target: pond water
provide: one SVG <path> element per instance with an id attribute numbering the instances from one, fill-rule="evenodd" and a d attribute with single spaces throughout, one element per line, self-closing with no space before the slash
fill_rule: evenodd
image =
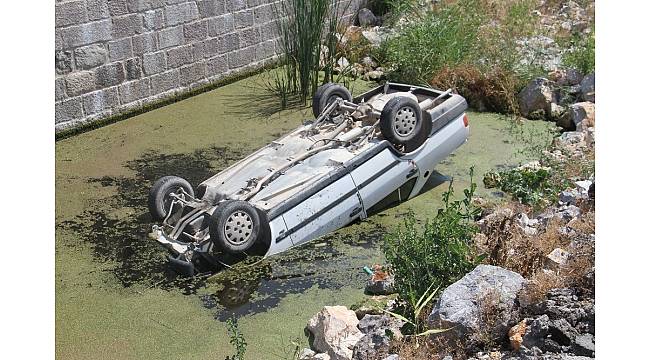
<path id="1" fill-rule="evenodd" d="M 522 135 L 515 135 L 507 121 L 494 114 L 469 113 L 471 132 L 469 141 L 437 168 L 440 185 L 410 201 L 301 247 L 254 264 L 240 264 L 237 269 L 214 275 L 208 273 L 189 279 L 176 276 L 166 265 L 166 252 L 146 236 L 153 224 L 145 207 L 149 186 L 163 175 L 180 175 L 195 185 L 251 152 L 294 128 L 311 114 L 309 108 L 278 111 L 276 100 L 266 95 L 263 89 L 264 75 L 258 75 L 112 125 L 56 142 L 56 355 L 66 359 L 147 358 L 223 359 L 232 352 L 225 324 L 226 319 L 235 316 L 248 343 L 247 358 L 258 359 L 289 358 L 296 343 L 303 345 L 307 342 L 303 329 L 308 319 L 324 305 L 350 305 L 368 300 L 362 289 L 367 277 L 361 267 L 383 262 L 380 246 L 384 234 L 399 224 L 403 215 L 411 209 L 421 221 L 436 213 L 449 178 L 453 178 L 457 194 L 469 184 L 469 168 L 475 165 L 475 179 L 479 183 L 478 194 L 485 196 L 499 196 L 481 187 L 482 174 L 491 169 L 512 166 L 526 160 L 524 149 L 547 140 L 550 124 L 542 122 L 524 122 Z M 352 89 L 355 94 L 365 90 L 372 84 L 357 82 Z"/>

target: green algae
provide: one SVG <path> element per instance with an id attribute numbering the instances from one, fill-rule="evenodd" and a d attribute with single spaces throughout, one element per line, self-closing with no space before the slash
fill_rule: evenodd
<path id="1" fill-rule="evenodd" d="M 56 142 L 56 355 L 65 359 L 142 358 L 223 358 L 231 352 L 224 320 L 233 315 L 238 316 L 240 327 L 249 344 L 247 355 L 251 358 L 283 358 L 292 353 L 292 342 L 306 345 L 303 329 L 307 320 L 324 305 L 363 303 L 369 298 L 362 292 L 367 277 L 360 267 L 384 261 L 379 246 L 384 232 L 401 222 L 400 216 L 410 207 L 421 220 L 434 214 L 440 205 L 440 196 L 446 186 L 439 186 L 401 205 L 281 255 L 266 259 L 249 267 L 223 272 L 211 279 L 201 275 L 195 279 L 179 278 L 166 267 L 166 252 L 146 237 L 152 223 L 145 206 L 148 189 L 158 176 L 174 174 L 185 177 L 194 185 L 295 127 L 310 116 L 310 108 L 275 111 L 273 101 L 263 89 L 264 76 L 258 75 L 116 123 Z M 438 167 L 440 181 L 452 176 L 458 189 L 468 184 L 469 166 L 475 166 L 478 180 L 486 170 L 515 165 L 527 159 L 521 151 L 527 144 L 507 130 L 508 124 L 496 115 L 470 113 L 471 132 L 469 141 Z M 548 123 L 526 122 L 524 129 L 546 129 Z M 360 82 L 355 86 L 355 93 L 364 92 L 371 84 Z M 479 184 L 479 195 L 495 196 Z"/>

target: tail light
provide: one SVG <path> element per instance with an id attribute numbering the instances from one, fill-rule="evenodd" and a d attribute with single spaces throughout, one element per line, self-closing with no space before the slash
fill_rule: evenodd
<path id="1" fill-rule="evenodd" d="M 469 120 L 467 114 L 464 114 L 463 119 L 464 126 L 467 127 L 469 126 Z"/>

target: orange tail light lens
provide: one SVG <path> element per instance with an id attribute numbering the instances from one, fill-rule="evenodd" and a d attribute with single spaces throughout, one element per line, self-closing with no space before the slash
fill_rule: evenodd
<path id="1" fill-rule="evenodd" d="M 470 126 L 469 125 L 469 120 L 467 114 L 464 114 L 463 120 L 465 128 L 466 127 Z"/>

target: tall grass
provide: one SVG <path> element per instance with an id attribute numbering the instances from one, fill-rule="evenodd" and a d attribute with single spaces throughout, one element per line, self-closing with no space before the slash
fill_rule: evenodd
<path id="1" fill-rule="evenodd" d="M 315 91 L 319 84 L 319 79 L 321 44 L 325 45 L 329 50 L 325 62 L 325 81 L 331 81 L 339 39 L 336 35 L 340 25 L 342 14 L 347 10 L 350 1 L 312 0 L 282 0 L 273 5 L 278 18 L 278 31 L 280 35 L 279 43 L 281 51 L 281 63 L 283 71 L 271 84 L 275 91 L 285 98 L 290 95 L 297 95 L 303 104 Z"/>

